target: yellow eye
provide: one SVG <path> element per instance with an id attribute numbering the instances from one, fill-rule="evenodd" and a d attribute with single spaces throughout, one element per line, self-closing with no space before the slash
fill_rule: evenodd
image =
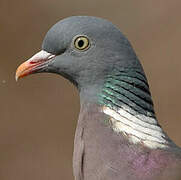
<path id="1" fill-rule="evenodd" d="M 81 50 L 87 50 L 88 49 L 90 45 L 89 40 L 88 38 L 84 36 L 79 36 L 81 37 L 77 37 L 74 42 L 74 45 L 76 49 Z"/>

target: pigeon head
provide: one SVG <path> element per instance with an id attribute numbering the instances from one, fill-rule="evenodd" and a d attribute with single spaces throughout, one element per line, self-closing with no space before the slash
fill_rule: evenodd
<path id="1" fill-rule="evenodd" d="M 20 66 L 17 70 L 16 75 L 16 79 L 26 76 L 26 75 L 43 72 L 57 73 L 66 78 L 76 85 L 81 92 L 85 91 L 91 87 L 95 87 L 101 86 L 107 76 L 117 69 L 142 69 L 140 64 L 130 44 L 125 36 L 121 33 L 119 29 L 110 22 L 106 20 L 100 18 L 85 16 L 74 16 L 62 20 L 55 24 L 47 33 L 43 41 L 42 50 Z M 100 88 L 94 88 L 98 90 Z"/>

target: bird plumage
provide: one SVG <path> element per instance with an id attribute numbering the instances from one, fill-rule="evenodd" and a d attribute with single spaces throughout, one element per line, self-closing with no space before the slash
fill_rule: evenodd
<path id="1" fill-rule="evenodd" d="M 82 104 L 77 127 L 74 146 L 74 173 L 77 180 L 122 180 L 167 180 L 171 179 L 180 180 L 180 172 L 181 168 L 180 155 L 180 151 L 176 148 L 158 149 L 152 149 L 141 144 L 135 144 L 128 141 L 127 137 L 119 133 L 115 133 L 105 121 L 111 118 L 100 111 L 102 107 L 95 104 L 86 103 Z"/>
<path id="2" fill-rule="evenodd" d="M 168 179 L 177 180 L 181 180 L 181 149 L 168 137 L 159 124 L 155 115 L 154 108 L 148 83 L 142 67 L 131 45 L 125 36 L 121 33 L 119 29 L 110 22 L 100 18 L 84 16 L 73 16 L 60 21 L 51 28 L 46 35 L 42 47 L 42 51 L 20 66 L 17 71 L 17 79 L 29 74 L 41 72 L 47 72 L 56 73 L 70 80 L 79 90 L 81 107 L 75 136 L 73 161 L 74 175 L 76 180 L 164 180 Z"/>

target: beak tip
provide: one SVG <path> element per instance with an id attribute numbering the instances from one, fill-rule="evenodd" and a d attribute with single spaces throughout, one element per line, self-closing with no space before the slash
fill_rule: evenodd
<path id="1" fill-rule="evenodd" d="M 16 74 L 15 77 L 15 81 L 17 82 L 19 78 Z"/>
<path id="2" fill-rule="evenodd" d="M 15 78 L 16 82 L 21 78 L 27 75 L 26 69 L 27 67 L 27 62 L 26 62 L 24 63 L 23 63 L 18 67 L 16 71 Z"/>
<path id="3" fill-rule="evenodd" d="M 18 81 L 21 76 L 21 72 L 20 74 L 21 71 L 19 71 L 19 66 L 16 71 L 15 77 L 16 83 Z"/>

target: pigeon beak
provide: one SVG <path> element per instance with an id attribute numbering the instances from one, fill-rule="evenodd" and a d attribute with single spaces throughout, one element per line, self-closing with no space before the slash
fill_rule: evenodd
<path id="1" fill-rule="evenodd" d="M 18 67 L 16 71 L 16 75 L 15 77 L 16 81 L 20 78 L 21 78 L 30 74 L 36 73 L 37 72 L 48 65 L 48 63 L 56 56 L 43 50 L 41 50 L 41 51 L 37 53 L 32 57 L 28 60 L 23 63 Z"/>

